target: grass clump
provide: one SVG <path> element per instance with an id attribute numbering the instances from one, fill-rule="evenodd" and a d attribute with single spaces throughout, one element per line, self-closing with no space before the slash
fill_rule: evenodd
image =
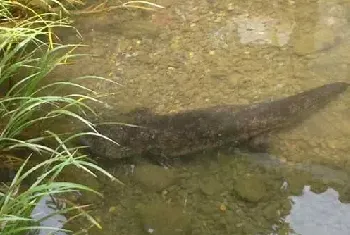
<path id="1" fill-rule="evenodd" d="M 48 197 L 53 199 L 62 194 L 79 191 L 95 191 L 83 185 L 66 182 L 59 182 L 58 178 L 62 171 L 68 167 L 74 166 L 96 177 L 95 172 L 100 172 L 114 180 L 113 176 L 89 161 L 78 153 L 79 147 L 70 147 L 69 141 L 83 133 L 72 135 L 60 135 L 60 133 L 53 133 L 50 128 L 42 130 L 43 123 L 65 117 L 78 121 L 93 128 L 92 124 L 84 118 L 84 113 L 92 110 L 82 101 L 87 100 L 97 101 L 94 97 L 94 92 L 74 81 L 44 81 L 51 70 L 57 66 L 61 66 L 76 56 L 72 52 L 78 45 L 63 45 L 54 42 L 54 29 L 61 27 L 70 27 L 69 21 L 53 13 L 39 13 L 31 8 L 23 1 L 2 0 L 0 4 L 0 142 L 0 157 L 10 152 L 9 158 L 18 159 L 24 159 L 11 182 L 0 188 L 0 235 L 21 234 L 35 234 L 34 231 L 40 231 L 44 229 L 56 230 L 57 228 L 44 225 L 39 222 L 52 215 L 45 215 L 46 218 L 34 219 L 32 213 L 43 198 Z M 82 214 L 94 225 L 98 226 L 97 222 L 85 212 L 84 208 L 67 203 L 65 207 L 56 205 L 56 210 L 51 214 L 69 214 L 71 219 Z M 46 156 L 41 162 L 37 163 L 32 160 L 39 156 Z M 74 88 L 74 93 L 64 92 L 67 88 Z M 19 156 L 12 154 L 24 149 Z M 4 161 L 1 162 L 0 167 L 4 167 Z M 32 157 L 27 157 L 30 152 Z M 34 132 L 37 128 L 40 132 Z"/>

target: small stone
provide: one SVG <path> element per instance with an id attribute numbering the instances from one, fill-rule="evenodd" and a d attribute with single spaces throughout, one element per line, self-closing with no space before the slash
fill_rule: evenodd
<path id="1" fill-rule="evenodd" d="M 226 205 L 223 203 L 220 205 L 220 211 L 221 211 L 225 212 L 227 209 Z"/>
<path id="2" fill-rule="evenodd" d="M 338 142 L 334 141 L 331 140 L 327 142 L 329 148 L 334 149 L 336 149 L 336 145 L 338 145 L 336 143 Z"/>
<path id="3" fill-rule="evenodd" d="M 109 213 L 115 213 L 117 211 L 117 207 L 113 206 L 109 208 Z"/>
<path id="4" fill-rule="evenodd" d="M 222 19 L 221 17 L 217 17 L 214 21 L 215 23 L 219 23 L 223 20 Z"/>
<path id="5" fill-rule="evenodd" d="M 168 191 L 167 190 L 163 190 L 161 193 L 162 197 L 165 199 L 168 193 Z"/>
<path id="6" fill-rule="evenodd" d="M 229 3 L 227 7 L 228 12 L 229 11 L 233 11 L 234 9 L 234 7 L 232 3 Z"/>

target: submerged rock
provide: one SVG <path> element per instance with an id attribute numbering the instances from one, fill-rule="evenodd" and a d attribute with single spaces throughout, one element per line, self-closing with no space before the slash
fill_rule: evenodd
<path id="1" fill-rule="evenodd" d="M 257 176 L 246 176 L 245 178 L 241 178 L 237 179 L 234 185 L 234 190 L 239 197 L 243 200 L 249 202 L 255 202 L 255 203 L 260 201 L 264 198 L 268 196 L 268 193 L 267 188 L 263 179 L 261 179 Z"/>
<path id="2" fill-rule="evenodd" d="M 191 220 L 188 214 L 184 213 L 182 208 L 173 206 L 162 202 L 154 202 L 146 205 L 142 205 L 138 208 L 140 217 L 141 223 L 145 232 L 149 234 L 160 235 L 180 235 L 189 234 L 190 230 Z"/>
<path id="3" fill-rule="evenodd" d="M 159 166 L 153 165 L 141 165 L 143 166 L 138 166 L 135 168 L 134 177 L 135 181 L 139 182 L 140 183 L 148 189 L 150 189 L 156 191 L 160 191 L 166 188 L 175 183 L 175 182 L 177 178 L 173 170 L 167 169 L 164 168 Z"/>
<path id="4" fill-rule="evenodd" d="M 206 180 L 202 180 L 199 185 L 200 189 L 202 193 L 208 196 L 214 195 L 216 193 L 221 192 L 221 191 L 223 188 L 223 186 L 219 180 L 211 178 L 210 178 Z"/>

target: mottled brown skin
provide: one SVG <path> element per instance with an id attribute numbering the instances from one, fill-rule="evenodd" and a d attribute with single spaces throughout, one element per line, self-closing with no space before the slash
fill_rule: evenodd
<path id="1" fill-rule="evenodd" d="M 113 159 L 135 156 L 141 156 L 166 157 L 168 158 L 192 154 L 203 150 L 217 148 L 226 145 L 236 146 L 249 141 L 254 138 L 279 129 L 290 126 L 301 121 L 306 118 L 311 114 L 324 106 L 332 100 L 339 94 L 345 91 L 348 86 L 347 83 L 339 82 L 322 86 L 285 98 L 270 102 L 265 102 L 252 105 L 237 110 L 236 106 L 225 105 L 208 108 L 185 111 L 174 114 L 160 115 L 154 114 L 146 110 L 130 114 L 136 127 L 115 124 L 111 125 L 97 125 L 97 131 L 106 136 L 119 143 L 120 147 L 114 143 L 96 136 L 83 136 L 80 140 L 83 145 L 88 146 L 91 154 L 96 156 Z"/>

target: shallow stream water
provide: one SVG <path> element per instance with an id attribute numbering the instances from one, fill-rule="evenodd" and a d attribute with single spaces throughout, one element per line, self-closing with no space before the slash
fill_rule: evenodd
<path id="1" fill-rule="evenodd" d="M 92 55 L 79 59 L 73 64 L 54 71 L 52 75 L 53 79 L 63 79 L 85 75 L 96 75 L 110 78 L 120 85 L 99 81 L 88 81 L 85 85 L 109 96 L 102 98 L 107 105 L 98 107 L 99 113 L 111 117 L 115 113 L 126 112 L 135 108 L 149 108 L 158 113 L 167 113 L 222 104 L 247 104 L 291 95 L 320 85 L 337 81 L 350 82 L 350 1 L 344 0 L 269 1 L 159 0 L 155 2 L 166 8 L 157 11 L 123 10 L 77 17 L 75 23 L 87 46 L 81 50 Z M 196 156 L 192 162 L 174 165 L 170 170 L 147 163 L 136 165 L 110 163 L 103 166 L 126 184 L 122 186 L 101 178 L 97 180 L 78 175 L 76 179 L 88 184 L 103 192 L 104 198 L 91 196 L 84 197 L 84 201 L 93 204 L 93 213 L 99 220 L 103 229 L 93 229 L 85 233 L 106 235 L 125 234 L 159 234 L 163 235 L 184 234 L 349 234 L 350 198 L 349 177 L 348 173 L 350 152 L 350 91 L 347 91 L 325 108 L 299 125 L 270 137 L 271 147 L 268 153 L 254 154 L 237 149 L 228 153 L 217 151 Z M 69 42 L 78 41 L 76 34 L 60 34 L 62 40 Z M 111 5 L 120 3 L 109 1 Z"/>

